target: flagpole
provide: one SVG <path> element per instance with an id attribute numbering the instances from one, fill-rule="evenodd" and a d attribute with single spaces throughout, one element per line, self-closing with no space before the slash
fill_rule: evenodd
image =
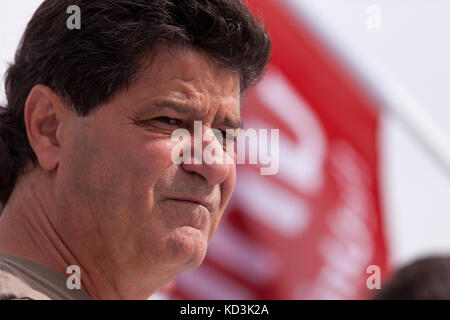
<path id="1" fill-rule="evenodd" d="M 445 133 L 416 100 L 392 77 L 379 66 L 375 69 L 371 68 L 366 72 L 370 87 L 375 91 L 375 94 L 380 102 L 380 106 L 395 115 L 427 150 L 431 153 L 446 173 L 450 180 L 450 139 Z"/>
<path id="2" fill-rule="evenodd" d="M 300 19 L 308 24 L 325 42 L 341 60 L 345 64 L 352 70 L 354 75 L 358 78 L 368 92 L 373 94 L 380 107 L 397 117 L 409 131 L 433 157 L 440 166 L 445 172 L 450 181 L 450 139 L 423 108 L 401 84 L 368 52 L 354 46 L 348 38 L 335 31 L 332 35 L 313 15 L 299 0 L 284 0 L 284 3 L 295 12 Z"/>

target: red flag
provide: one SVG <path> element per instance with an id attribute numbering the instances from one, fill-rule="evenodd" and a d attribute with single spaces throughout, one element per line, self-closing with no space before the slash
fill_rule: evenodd
<path id="1" fill-rule="evenodd" d="M 367 280 L 372 273 L 368 273 L 368 266 L 377 265 L 386 274 L 386 250 L 383 234 L 380 195 L 378 140 L 379 112 L 372 97 L 362 88 L 351 74 L 304 23 L 277 0 L 249 0 L 249 6 L 262 17 L 273 42 L 273 60 L 263 81 L 248 93 L 243 112 L 246 128 L 271 128 L 280 130 L 279 172 L 275 175 L 260 175 L 259 166 L 238 165 L 238 179 L 233 199 L 209 248 L 207 256 L 202 266 L 196 270 L 184 273 L 177 278 L 175 292 L 177 297 L 192 299 L 346 299 L 369 298 Z"/>

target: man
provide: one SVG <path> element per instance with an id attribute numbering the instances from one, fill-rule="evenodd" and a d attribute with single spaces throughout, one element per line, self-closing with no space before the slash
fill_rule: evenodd
<path id="1" fill-rule="evenodd" d="M 6 79 L 7 106 L 0 112 L 0 200 L 4 208 L 0 221 L 0 298 L 8 299 L 145 299 L 172 280 L 182 272 L 199 266 L 233 191 L 236 175 L 234 162 L 226 161 L 175 164 L 171 155 L 176 143 L 170 136 L 179 127 L 193 132 L 194 121 L 201 121 L 201 130 L 207 136 L 214 128 L 222 130 L 241 127 L 240 104 L 242 93 L 259 79 L 268 61 L 271 44 L 266 31 L 240 0 L 45 0 L 28 25 Z M 81 29 L 67 28 L 67 8 L 72 5 L 80 7 Z M 227 150 L 222 157 L 233 157 L 233 151 Z"/>
<path id="2" fill-rule="evenodd" d="M 405 265 L 398 269 L 380 291 L 376 292 L 373 298 L 377 300 L 450 300 L 450 257 L 446 256 L 437 256 L 425 256 L 417 259 Z"/>

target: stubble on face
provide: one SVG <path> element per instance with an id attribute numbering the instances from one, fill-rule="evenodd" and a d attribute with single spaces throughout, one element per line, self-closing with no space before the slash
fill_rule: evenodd
<path id="1" fill-rule="evenodd" d="M 184 168 L 173 163 L 171 159 L 171 151 L 175 144 L 171 140 L 171 133 L 175 128 L 158 121 L 162 116 L 180 120 L 177 126 L 185 126 L 189 131 L 194 120 L 201 120 L 207 127 L 220 126 L 225 123 L 224 119 L 239 118 L 240 108 L 239 77 L 236 73 L 217 66 L 203 54 L 194 50 L 174 50 L 170 48 L 162 48 L 153 60 L 152 65 L 129 89 L 120 93 L 110 102 L 100 107 L 84 118 L 73 117 L 73 139 L 67 145 L 67 151 L 63 156 L 55 192 L 61 208 L 66 213 L 65 218 L 59 222 L 64 240 L 73 244 L 73 250 L 88 260 L 94 257 L 115 269 L 129 269 L 142 276 L 154 271 L 173 270 L 174 274 L 197 267 L 204 259 L 207 247 L 217 227 L 234 188 L 235 178 L 235 165 L 228 165 L 227 171 L 218 167 Z M 189 112 L 185 114 L 153 107 L 155 102 L 164 100 L 188 106 Z M 191 197 L 204 199 L 213 205 L 211 212 L 198 204 L 175 199 Z M 214 174 L 225 175 L 220 183 L 211 183 Z"/>

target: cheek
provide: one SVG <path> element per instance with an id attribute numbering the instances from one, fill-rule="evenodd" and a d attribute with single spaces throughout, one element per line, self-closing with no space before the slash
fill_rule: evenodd
<path id="1" fill-rule="evenodd" d="M 121 172 L 119 182 L 122 186 L 121 193 L 129 199 L 128 205 L 134 207 L 138 205 L 147 210 L 154 204 L 158 197 L 156 187 L 157 183 L 164 174 L 168 167 L 172 165 L 170 156 L 171 152 L 171 145 L 166 140 L 139 141 L 128 145 L 127 149 L 121 152 L 119 167 L 117 171 Z"/>
<path id="2" fill-rule="evenodd" d="M 172 165 L 171 154 L 174 143 L 169 140 L 165 139 L 160 139 L 151 141 L 139 147 L 138 145 L 136 148 L 140 155 L 140 159 L 144 160 L 144 165 L 148 168 L 156 168 L 160 169 L 163 168 L 167 168 Z"/>
<path id="3" fill-rule="evenodd" d="M 166 178 L 174 165 L 171 160 L 171 154 L 172 146 L 171 142 L 166 139 L 153 139 L 155 140 L 141 141 L 130 147 L 129 151 L 122 158 L 123 168 L 127 168 L 126 179 L 129 181 L 124 180 L 122 184 L 127 188 L 123 192 L 127 193 L 129 201 L 128 206 L 135 208 L 143 212 L 154 211 L 162 196 L 164 189 L 161 185 L 161 180 L 168 181 Z M 136 220 L 137 224 L 143 221 Z M 147 219 L 157 219 L 151 215 L 153 217 Z"/>
<path id="4" fill-rule="evenodd" d="M 234 164 L 230 164 L 229 167 L 229 174 L 227 178 L 221 185 L 221 206 L 222 210 L 224 210 L 230 199 L 233 193 L 235 187 L 236 181 L 236 165 Z"/>
<path id="5" fill-rule="evenodd" d="M 171 164 L 171 153 L 172 145 L 169 139 L 149 139 L 138 134 L 131 134 L 127 132 L 115 133 L 110 132 L 109 136 L 96 132 L 75 137 L 67 148 L 60 166 L 60 178 L 59 185 L 65 189 L 68 194 L 65 198 L 73 198 L 75 202 L 88 204 L 92 207 L 109 211 L 122 211 L 127 209 L 152 206 L 155 183 L 164 172 Z"/>
<path id="6" fill-rule="evenodd" d="M 212 220 L 211 224 L 211 228 L 209 236 L 209 241 L 211 241 L 212 237 L 216 231 L 219 225 L 220 221 L 233 193 L 236 181 L 236 165 L 230 165 L 230 171 L 229 175 L 225 181 L 220 185 L 221 191 L 221 200 L 219 208 L 216 213 Z"/>

